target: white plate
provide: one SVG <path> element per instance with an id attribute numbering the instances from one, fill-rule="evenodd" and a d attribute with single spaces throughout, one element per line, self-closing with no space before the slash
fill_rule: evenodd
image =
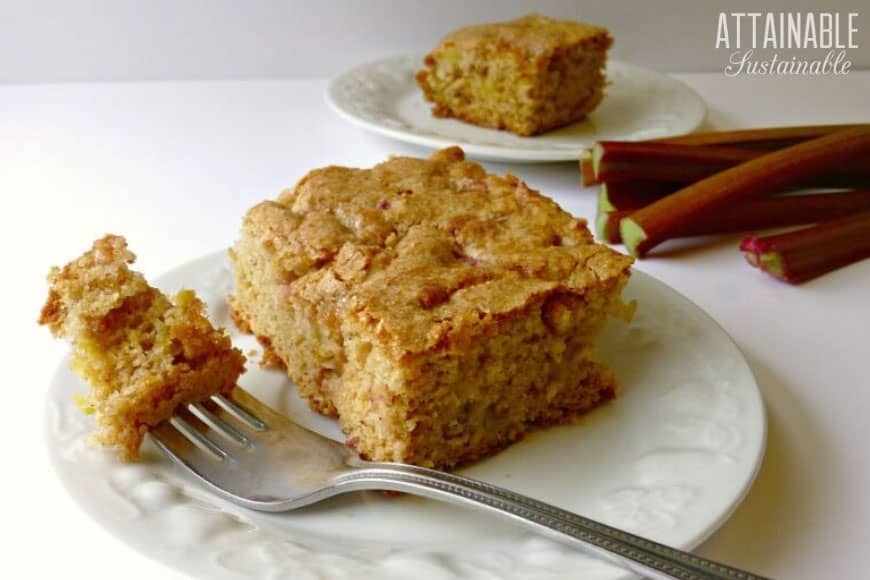
<path id="1" fill-rule="evenodd" d="M 434 148 L 460 144 L 470 157 L 487 160 L 537 162 L 578 160 L 579 151 L 598 140 L 636 140 L 684 134 L 696 129 L 705 119 L 705 105 L 700 96 L 684 83 L 651 70 L 611 60 L 607 69 L 609 84 L 602 104 L 584 121 L 534 137 L 521 137 L 508 132 L 479 127 L 456 120 L 433 117 L 413 77 L 416 70 L 421 68 L 422 57 L 398 56 L 357 67 L 333 79 L 327 88 L 326 101 L 339 115 L 367 130 L 408 143 Z"/>
<path id="2" fill-rule="evenodd" d="M 721 327 L 688 300 L 647 275 L 635 271 L 626 293 L 640 304 L 632 325 L 613 324 L 604 334 L 603 351 L 621 381 L 621 395 L 577 424 L 538 432 L 500 454 L 466 469 L 462 473 L 513 489 L 680 548 L 693 548 L 723 523 L 748 490 L 762 458 L 765 438 L 765 416 L 759 390 L 743 357 Z M 539 580 L 572 577 L 600 580 L 626 577 L 623 571 L 494 517 L 411 496 L 387 498 L 377 493 L 353 493 L 301 511 L 282 514 L 261 514 L 228 504 L 191 482 L 146 440 L 143 462 L 124 464 L 85 443 L 92 421 L 73 405 L 70 394 L 85 388 L 63 365 L 50 388 L 46 435 L 58 474 L 78 502 L 113 533 L 150 557 L 193 575 L 214 580 L 248 578 L 509 579 Z M 233 283 L 222 252 L 178 268 L 157 280 L 166 291 L 192 286 L 209 303 L 212 320 L 233 329 L 224 300 Z M 241 385 L 300 423 L 335 438 L 341 437 L 334 423 L 309 411 L 282 374 L 250 364 Z M 233 330 L 233 340 L 247 351 L 255 342 Z"/>

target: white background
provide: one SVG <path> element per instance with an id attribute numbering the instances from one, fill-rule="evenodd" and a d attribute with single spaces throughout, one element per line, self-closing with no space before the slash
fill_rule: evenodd
<path id="1" fill-rule="evenodd" d="M 0 0 L 0 83 L 84 81 L 285 78 L 292 76 L 334 75 L 349 66 L 381 56 L 410 51 L 421 52 L 431 47 L 447 31 L 467 23 L 511 18 L 533 11 L 606 25 L 616 38 L 612 56 L 661 71 L 686 72 L 720 70 L 730 51 L 715 47 L 718 12 L 819 11 L 859 12 L 858 26 L 870 30 L 866 0 L 703 0 L 585 0 L 250 0 L 83 0 L 67 2 Z M 861 49 L 849 52 L 855 68 L 870 66 L 870 40 Z"/>
<path id="2" fill-rule="evenodd" d="M 243 211 L 301 177 L 308 169 L 330 163 L 366 166 L 397 152 L 418 152 L 362 133 L 332 116 L 322 103 L 323 77 L 377 55 L 428 48 L 448 29 L 463 22 L 514 16 L 535 9 L 558 16 L 578 17 L 608 26 L 617 38 L 616 56 L 668 72 L 711 70 L 707 75 L 679 75 L 700 92 L 710 105 L 709 127 L 731 127 L 852 121 L 870 118 L 870 72 L 837 79 L 724 79 L 720 72 L 724 54 L 713 49 L 717 3 L 689 2 L 405 2 L 400 0 L 292 2 L 32 2 L 0 0 L 0 82 L 18 86 L 0 86 L 0 250 L 4 266 L 2 347 L 7 408 L 0 426 L 4 442 L 1 577 L 125 578 L 144 579 L 181 577 L 125 548 L 83 515 L 67 496 L 49 468 L 42 439 L 45 389 L 66 348 L 34 323 L 45 292 L 44 276 L 49 266 L 70 259 L 106 230 L 124 233 L 139 256 L 138 266 L 150 278 L 177 264 L 232 243 Z M 735 515 L 703 549 L 704 554 L 771 575 L 790 578 L 861 577 L 870 567 L 864 540 L 870 516 L 870 489 L 865 412 L 870 404 L 866 367 L 870 260 L 796 289 L 777 284 L 745 266 L 728 238 L 705 248 L 641 262 L 638 266 L 680 290 L 719 320 L 746 353 L 768 403 L 770 427 L 768 456 L 754 488 Z M 495 172 L 514 171 L 582 216 L 594 212 L 593 192 L 579 190 L 575 165 L 532 166 L 488 164 Z M 849 54 L 856 63 L 870 64 L 870 25 L 862 14 L 862 48 Z M 130 80 L 275 78 L 264 82 L 134 83 Z M 756 9 L 822 10 L 820 2 L 765 3 Z M 859 3 L 837 0 L 823 9 L 860 10 Z M 79 81 L 129 81 L 121 84 L 83 84 Z"/>

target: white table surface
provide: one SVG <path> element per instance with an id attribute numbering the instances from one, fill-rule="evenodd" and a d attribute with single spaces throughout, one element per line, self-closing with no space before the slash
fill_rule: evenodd
<path id="1" fill-rule="evenodd" d="M 137 267 L 151 277 L 185 261 L 232 244 L 245 209 L 291 185 L 309 169 L 328 164 L 371 165 L 394 153 L 422 152 L 362 133 L 331 114 L 323 102 L 324 78 L 275 81 L 15 86 L 0 87 L 0 190 L 2 197 L 3 309 L 8 332 L 3 337 L 7 410 L 2 422 L 5 455 L 2 481 L 4 545 L 0 576 L 110 579 L 181 578 L 177 574 L 125 547 L 88 518 L 66 494 L 49 464 L 42 433 L 47 385 L 67 348 L 34 323 L 46 292 L 44 277 L 49 267 L 73 258 L 104 232 L 124 233 L 139 258 Z M 870 570 L 866 534 L 870 526 L 870 461 L 867 410 L 870 405 L 870 338 L 870 259 L 797 288 L 781 284 L 748 267 L 737 250 L 735 237 L 696 248 L 681 249 L 636 265 L 688 296 L 718 320 L 744 351 L 759 381 L 769 412 L 768 452 L 755 485 L 734 516 L 699 550 L 705 555 L 778 578 L 855 578 Z M 870 72 L 853 72 L 844 78 L 727 78 L 720 74 L 679 75 L 699 91 L 709 104 L 708 127 L 721 128 L 870 121 Z M 580 189 L 576 165 L 489 165 L 490 170 L 514 172 L 576 214 L 591 217 L 594 211 L 593 191 Z"/>

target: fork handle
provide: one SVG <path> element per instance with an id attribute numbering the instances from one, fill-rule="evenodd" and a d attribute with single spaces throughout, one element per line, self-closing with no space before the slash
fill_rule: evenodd
<path id="1" fill-rule="evenodd" d="M 367 463 L 364 467 L 339 475 L 334 481 L 337 487 L 347 490 L 375 489 L 405 492 L 466 506 L 472 506 L 494 512 L 520 522 L 560 540 L 578 544 L 586 550 L 647 578 L 693 580 L 765 580 L 763 577 L 681 551 L 578 515 L 523 495 L 473 479 L 434 470 L 401 464 L 385 463 Z"/>

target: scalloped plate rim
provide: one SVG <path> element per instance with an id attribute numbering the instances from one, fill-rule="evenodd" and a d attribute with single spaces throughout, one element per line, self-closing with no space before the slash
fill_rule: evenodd
<path id="1" fill-rule="evenodd" d="M 751 488 L 763 462 L 767 433 L 767 421 L 763 398 L 751 368 L 737 345 L 716 320 L 684 295 L 654 277 L 639 270 L 633 270 L 631 283 L 655 294 L 670 295 L 668 299 L 675 301 L 686 310 L 687 316 L 697 316 L 708 329 L 717 334 L 719 339 L 724 339 L 730 348 L 734 349 L 739 357 L 737 363 L 745 367 L 752 384 L 745 387 L 752 387 L 750 399 L 753 406 L 750 412 L 757 414 L 757 430 L 750 442 L 755 451 L 751 459 L 752 467 L 727 505 L 708 521 L 702 530 L 689 540 L 676 546 L 688 550 L 693 549 L 710 537 L 735 511 Z M 150 558 L 190 574 L 202 574 L 202 569 L 193 559 L 168 557 L 163 550 L 141 547 L 142 538 L 132 539 L 133 533 L 112 516 L 108 516 L 95 507 L 89 490 L 85 491 L 76 485 L 59 447 L 51 394 L 59 388 L 57 376 L 49 392 L 45 420 L 45 439 L 52 464 L 63 485 L 84 511 L 109 531 L 113 530 L 127 543 Z M 251 515 L 251 522 L 257 523 L 259 514 L 233 506 L 214 496 L 190 482 L 193 490 L 187 494 L 195 500 L 209 502 L 223 514 L 233 516 L 238 513 Z M 225 251 L 218 251 L 183 264 L 156 278 L 157 283 L 179 276 L 184 272 L 224 259 Z M 167 460 L 157 470 L 175 470 L 173 464 Z M 629 574 L 618 574 L 605 577 L 622 579 L 634 577 Z M 66 371 L 61 366 L 58 370 L 58 377 Z M 214 571 L 210 570 L 204 577 L 213 577 Z M 431 576 L 453 578 L 451 574 Z M 65 404 L 70 407 L 75 406 L 68 400 Z M 122 469 L 125 464 L 118 464 L 115 468 Z M 361 574 L 366 578 L 380 576 Z M 264 530 L 270 527 L 268 523 L 263 525 Z M 236 577 L 228 575 L 220 578 Z"/>
<path id="2" fill-rule="evenodd" d="M 406 129 L 394 128 L 358 113 L 338 93 L 338 87 L 357 77 L 365 79 L 369 69 L 380 66 L 406 67 L 409 62 L 420 61 L 423 56 L 404 54 L 379 59 L 355 66 L 331 79 L 324 94 L 324 98 L 330 109 L 343 119 L 369 132 L 412 145 L 436 149 L 454 145 L 462 147 L 470 158 L 492 161 L 538 163 L 576 161 L 582 149 L 591 145 L 596 140 L 596 132 L 585 138 L 578 138 L 572 149 L 565 145 L 549 148 L 537 146 L 532 147 L 531 143 L 547 138 L 548 133 L 535 137 L 519 137 L 510 133 L 478 127 L 451 119 L 426 119 L 444 128 L 453 123 L 458 123 L 469 131 L 486 132 L 489 139 L 527 141 L 529 145 L 521 146 L 477 142 L 473 139 L 461 138 L 452 138 L 446 135 L 434 135 L 417 125 Z M 681 123 L 672 129 L 656 132 L 648 137 L 666 137 L 689 133 L 698 128 L 706 117 L 707 110 L 704 100 L 692 87 L 680 80 L 653 70 L 610 58 L 608 66 L 614 70 L 636 76 L 645 75 L 667 85 L 688 102 L 688 108 L 682 112 Z M 606 135 L 609 140 L 634 140 L 639 138 L 630 134 L 622 135 Z M 407 82 L 408 88 L 415 87 L 412 77 Z M 387 103 L 394 112 L 397 105 L 393 102 Z M 607 101 L 606 97 L 599 109 L 603 107 Z M 651 125 L 648 130 L 654 131 L 655 127 Z M 589 117 L 595 118 L 595 111 Z"/>

